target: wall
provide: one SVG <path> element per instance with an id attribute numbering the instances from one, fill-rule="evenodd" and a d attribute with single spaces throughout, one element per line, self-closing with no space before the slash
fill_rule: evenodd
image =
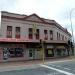
<path id="1" fill-rule="evenodd" d="M 56 40 L 57 40 L 57 32 L 58 32 L 63 35 L 67 37 L 67 40 L 70 38 L 68 34 L 67 34 L 61 30 L 55 27 L 56 26 L 48 25 L 47 23 L 47 25 L 39 23 L 38 25 L 38 23 L 30 22 L 23 21 L 13 20 L 6 19 L 2 19 L 1 22 L 1 29 L 2 37 L 6 38 L 4 37 L 6 37 L 6 32 L 7 26 L 13 26 L 13 28 L 12 35 L 14 39 L 15 35 L 14 32 L 15 34 L 15 27 L 21 27 L 21 38 L 22 38 L 26 37 L 24 38 L 28 39 L 28 28 L 33 28 L 33 24 L 36 24 L 36 26 L 39 30 L 40 28 L 40 39 L 44 39 L 44 29 L 47 29 L 48 31 L 48 41 L 50 37 L 49 32 L 49 30 L 53 30 L 53 39 Z M 35 36 L 33 40 L 34 41 L 36 41 Z M 66 40 L 65 39 L 65 41 L 66 41 Z"/>

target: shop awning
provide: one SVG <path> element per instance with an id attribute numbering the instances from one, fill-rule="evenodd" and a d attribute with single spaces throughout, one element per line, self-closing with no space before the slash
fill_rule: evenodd
<path id="1" fill-rule="evenodd" d="M 32 42 L 32 40 L 23 38 L 19 39 L 15 38 L 0 38 L 0 42 Z"/>

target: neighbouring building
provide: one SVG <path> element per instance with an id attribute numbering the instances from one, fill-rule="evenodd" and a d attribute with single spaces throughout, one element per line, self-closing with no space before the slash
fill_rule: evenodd
<path id="1" fill-rule="evenodd" d="M 10 61 L 25 60 L 38 59 L 42 59 L 42 54 L 43 56 L 42 49 L 40 47 L 40 40 L 45 41 L 43 42 L 44 48 L 44 57 L 47 58 L 56 57 L 60 57 L 65 56 L 72 55 L 72 51 L 73 52 L 70 48 L 68 44 L 68 40 L 72 39 L 71 38 L 71 34 L 67 31 L 68 30 L 64 28 L 60 25 L 54 20 L 51 20 L 42 18 L 35 14 L 27 15 L 23 15 L 12 13 L 7 12 L 5 11 L 1 11 L 1 22 L 0 39 L 0 61 L 6 61 L 4 60 Z"/>

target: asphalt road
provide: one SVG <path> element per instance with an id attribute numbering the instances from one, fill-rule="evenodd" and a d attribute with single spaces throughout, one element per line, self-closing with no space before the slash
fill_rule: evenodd
<path id="1" fill-rule="evenodd" d="M 75 60 L 71 60 L 69 61 L 64 61 L 49 63 L 42 64 L 34 65 L 25 66 L 21 65 L 23 66 L 17 66 L 19 67 L 14 66 L 12 69 L 11 67 L 4 69 L 4 70 L 0 68 L 0 75 L 75 75 Z"/>

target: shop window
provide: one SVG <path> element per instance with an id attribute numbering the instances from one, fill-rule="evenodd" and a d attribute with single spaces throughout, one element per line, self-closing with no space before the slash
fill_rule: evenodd
<path id="1" fill-rule="evenodd" d="M 23 57 L 23 49 L 21 48 L 9 48 L 9 57 Z"/>
<path id="2" fill-rule="evenodd" d="M 34 51 L 30 50 L 29 51 L 29 57 L 32 57 L 33 56 L 32 52 Z"/>
<path id="3" fill-rule="evenodd" d="M 53 57 L 54 55 L 53 49 L 47 49 L 45 53 L 46 53 L 46 57 Z"/>
<path id="4" fill-rule="evenodd" d="M 15 49 L 13 48 L 9 48 L 9 57 L 15 57 Z"/>
<path id="5" fill-rule="evenodd" d="M 61 49 L 57 49 L 57 55 L 60 56 L 61 56 Z"/>
<path id="6" fill-rule="evenodd" d="M 21 48 L 15 48 L 15 56 L 18 57 L 22 57 L 23 55 L 23 49 Z"/>
<path id="7" fill-rule="evenodd" d="M 3 59 L 6 60 L 8 59 L 8 49 L 7 48 L 3 48 Z"/>
<path id="8" fill-rule="evenodd" d="M 12 26 L 7 26 L 7 32 L 6 30 L 7 34 L 7 38 L 12 38 Z"/>
<path id="9" fill-rule="evenodd" d="M 52 54 L 52 50 L 48 50 L 48 54 Z"/>

